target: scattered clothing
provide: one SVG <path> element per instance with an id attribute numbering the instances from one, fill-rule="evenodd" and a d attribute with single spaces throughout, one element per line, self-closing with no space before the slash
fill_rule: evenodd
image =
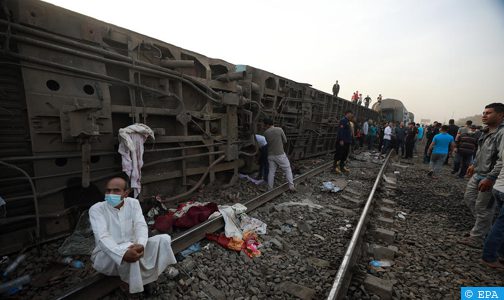
<path id="1" fill-rule="evenodd" d="M 137 197 L 141 191 L 141 169 L 143 165 L 143 161 L 144 143 L 149 136 L 154 139 L 154 132 L 145 124 L 136 123 L 125 128 L 119 129 L 119 146 L 118 151 L 122 157 L 122 170 L 129 176 L 131 183 L 131 187 L 134 192 L 134 197 Z"/>

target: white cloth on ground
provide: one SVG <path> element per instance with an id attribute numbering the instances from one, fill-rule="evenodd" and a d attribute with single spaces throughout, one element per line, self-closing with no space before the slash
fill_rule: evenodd
<path id="1" fill-rule="evenodd" d="M 146 124 L 137 123 L 124 128 L 119 129 L 119 146 L 118 151 L 122 157 L 122 167 L 124 172 L 130 177 L 131 187 L 134 191 L 134 196 L 137 197 L 141 190 L 141 169 L 143 165 L 143 160 L 144 144 L 147 138 L 150 136 L 154 139 L 154 133 Z"/>
<path id="2" fill-rule="evenodd" d="M 275 173 L 278 165 L 282 169 L 285 174 L 288 183 L 290 188 L 294 187 L 292 169 L 291 171 L 290 163 L 288 159 L 286 153 L 279 155 L 269 155 L 268 158 L 269 165 L 268 184 L 269 188 L 273 190 Z"/>
<path id="3" fill-rule="evenodd" d="M 125 198 L 123 206 L 118 210 L 105 202 L 98 202 L 90 208 L 89 213 L 91 226 L 94 234 L 96 245 L 91 257 L 94 268 L 99 272 L 111 276 L 120 276 L 121 280 L 129 283 L 129 290 L 131 294 L 143 291 L 143 286 L 156 280 L 169 264 L 175 264 L 176 260 L 171 247 L 171 237 L 165 234 L 148 238 L 148 229 L 138 200 L 133 198 Z M 138 262 L 128 263 L 121 260 L 131 244 L 140 244 L 144 246 L 144 255 Z"/>
<path id="4" fill-rule="evenodd" d="M 218 207 L 220 213 L 221 213 L 225 223 L 225 234 L 227 238 L 233 238 L 231 237 L 242 239 L 242 232 L 240 228 L 240 222 L 238 219 L 238 214 L 245 213 L 247 209 L 244 205 L 238 203 L 232 206 L 222 205 Z"/>

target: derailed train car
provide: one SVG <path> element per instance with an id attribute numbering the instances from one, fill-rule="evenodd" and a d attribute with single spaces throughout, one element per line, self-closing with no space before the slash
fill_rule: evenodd
<path id="1" fill-rule="evenodd" d="M 403 122 L 406 124 L 409 122 L 414 122 L 414 114 L 408 111 L 402 101 L 395 99 L 386 98 L 388 99 L 382 99 L 381 103 L 376 102 L 372 107 L 376 111 L 380 112 L 381 118 L 383 120 L 394 122 Z"/>
<path id="2" fill-rule="evenodd" d="M 118 130 L 135 123 L 145 123 L 155 132 L 155 140 L 148 140 L 145 147 L 141 198 L 161 195 L 167 203 L 174 203 L 187 196 L 202 184 L 235 180 L 240 168 L 247 166 L 257 150 L 253 137 L 259 120 L 268 115 L 285 130 L 289 140 L 287 151 L 292 160 L 328 153 L 334 149 L 338 120 L 346 109 L 354 110 L 359 120 L 379 117 L 376 112 L 312 88 L 309 84 L 300 83 L 251 66 L 235 65 L 219 59 L 212 59 L 182 48 L 36 0 L 18 1 L 0 1 L 0 195 L 6 203 L 0 212 L 0 254 L 15 251 L 30 243 L 58 237 L 72 230 L 78 211 L 103 198 L 101 188 L 105 179 L 121 172 L 121 159 L 118 153 Z"/>

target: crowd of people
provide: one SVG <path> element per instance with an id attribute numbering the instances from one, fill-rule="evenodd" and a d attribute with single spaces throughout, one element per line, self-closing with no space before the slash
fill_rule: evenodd
<path id="1" fill-rule="evenodd" d="M 353 125 L 353 115 L 351 111 L 347 111 L 341 120 L 336 145 L 336 152 L 334 156 L 334 173 L 350 172 L 345 163 L 350 147 L 361 147 L 366 143 L 369 150 L 376 149 L 383 154 L 392 151 L 406 159 L 412 159 L 414 153 L 420 144 L 424 143 L 423 152 L 423 162 L 430 165 L 427 176 L 435 180 L 439 180 L 443 165 L 450 165 L 449 159 L 453 158 L 451 173 L 461 179 L 468 178 L 463 201 L 476 219 L 472 229 L 458 241 L 467 246 L 483 249 L 481 263 L 489 267 L 504 270 L 504 169 L 502 168 L 504 156 L 504 103 L 492 103 L 484 107 L 482 118 L 483 127 L 475 126 L 471 121 L 467 121 L 464 126 L 458 127 L 452 118 L 447 125 L 436 122 L 427 126 L 409 122 L 406 128 L 403 123 L 386 122 L 377 127 L 372 120 L 366 120 L 361 124 Z"/>

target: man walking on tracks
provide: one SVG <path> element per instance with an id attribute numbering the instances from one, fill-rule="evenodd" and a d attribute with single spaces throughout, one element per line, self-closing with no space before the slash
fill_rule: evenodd
<path id="1" fill-rule="evenodd" d="M 427 175 L 437 180 L 437 176 L 439 173 L 447 156 L 451 154 L 455 145 L 454 143 L 454 139 L 448 132 L 449 128 L 446 124 L 441 127 L 440 133 L 435 136 L 432 141 L 429 147 L 428 152 L 430 156 L 430 170 Z"/>
<path id="2" fill-rule="evenodd" d="M 130 191 L 126 180 L 120 177 L 114 177 L 107 182 L 106 188 L 105 201 L 97 203 L 90 208 L 89 213 L 91 226 L 94 234 L 96 245 L 91 257 L 94 267 L 98 272 L 111 276 L 120 276 L 122 281 L 129 283 L 129 293 L 143 292 L 145 285 L 157 280 L 159 275 L 165 270 L 167 266 L 176 262 L 171 246 L 171 237 L 165 233 L 148 238 L 148 228 L 139 203 L 137 199 L 127 197 Z"/>
<path id="3" fill-rule="evenodd" d="M 286 178 L 288 182 L 290 191 L 295 191 L 295 188 L 293 180 L 293 175 L 291 169 L 290 163 L 284 150 L 283 146 L 287 141 L 284 131 L 279 127 L 273 126 L 273 121 L 269 118 L 265 118 L 263 121 L 265 128 L 264 136 L 266 139 L 268 146 L 268 161 L 269 165 L 268 184 L 270 190 L 273 189 L 276 169 L 279 167 L 284 171 Z"/>
<path id="4" fill-rule="evenodd" d="M 340 120 L 336 143 L 336 149 L 334 157 L 334 163 L 333 168 L 338 175 L 342 172 L 349 172 L 349 169 L 345 167 L 345 162 L 348 155 L 350 146 L 352 142 L 352 134 L 351 130 L 350 121 L 353 117 L 353 111 L 349 110 L 345 112 L 344 117 Z"/>
<path id="5" fill-rule="evenodd" d="M 473 247 L 480 248 L 486 235 L 490 229 L 495 210 L 495 204 L 492 195 L 492 188 L 502 168 L 502 158 L 498 159 L 498 154 L 504 132 L 504 103 L 493 103 L 486 106 L 482 117 L 482 121 L 487 127 L 483 130 L 483 134 L 478 141 L 478 148 L 472 165 L 470 165 L 467 171 L 467 175 L 471 177 L 466 187 L 464 198 L 466 204 L 476 219 L 475 223 L 469 234 L 469 237 L 460 240 L 460 243 Z"/>

